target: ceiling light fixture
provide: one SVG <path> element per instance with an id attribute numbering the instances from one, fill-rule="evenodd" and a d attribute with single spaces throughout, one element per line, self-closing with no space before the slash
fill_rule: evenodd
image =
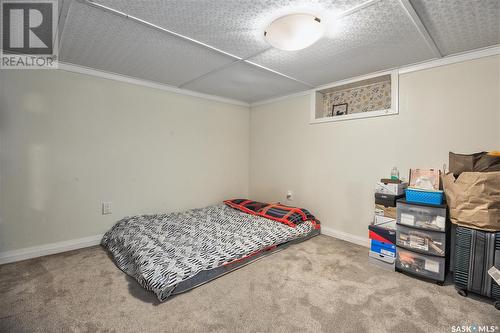
<path id="1" fill-rule="evenodd" d="M 321 19 L 314 15 L 308 14 L 291 14 L 279 18 L 273 21 L 264 32 L 264 35 L 268 43 L 274 47 L 282 50 L 291 51 L 300 50 L 310 46 L 320 39 L 324 35 L 326 27 L 325 23 Z"/>

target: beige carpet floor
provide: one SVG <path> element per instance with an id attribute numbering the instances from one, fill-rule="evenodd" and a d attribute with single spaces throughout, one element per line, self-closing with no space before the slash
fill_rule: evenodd
<path id="1" fill-rule="evenodd" d="M 450 282 L 442 286 L 412 278 L 403 274 L 384 270 L 367 262 L 367 249 L 325 236 L 320 236 L 260 260 L 191 291 L 159 304 L 156 298 L 119 270 L 100 246 L 93 247 L 16 263 L 0 266 L 0 332 L 357 332 L 452 332 L 452 326 L 473 324 L 500 326 L 500 311 L 496 310 L 486 298 L 459 296 Z"/>

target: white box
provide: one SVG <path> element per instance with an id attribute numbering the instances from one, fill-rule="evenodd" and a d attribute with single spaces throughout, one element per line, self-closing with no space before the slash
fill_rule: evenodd
<path id="1" fill-rule="evenodd" d="M 394 228 L 395 230 L 396 220 L 396 219 L 388 217 L 377 215 L 375 215 L 374 218 L 374 225 L 384 225 L 390 228 L 392 226 L 394 226 L 393 230 Z"/>
<path id="2" fill-rule="evenodd" d="M 404 182 L 399 184 L 393 183 L 389 183 L 377 182 L 376 185 L 375 192 L 378 193 L 393 195 L 400 195 L 404 194 L 404 190 L 408 187 L 408 183 Z"/>
<path id="3" fill-rule="evenodd" d="M 389 256 L 385 256 L 376 252 L 372 251 L 369 251 L 369 258 L 371 258 L 382 261 L 389 264 L 394 265 L 395 261 L 395 257 Z M 395 267 L 393 266 L 392 266 L 393 268 Z"/>

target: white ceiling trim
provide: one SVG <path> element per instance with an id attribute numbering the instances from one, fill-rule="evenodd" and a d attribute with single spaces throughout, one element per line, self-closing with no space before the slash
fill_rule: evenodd
<path id="1" fill-rule="evenodd" d="M 310 87 L 312 88 L 315 86 L 310 83 L 297 79 L 282 73 L 269 68 L 265 66 L 260 65 L 254 62 L 248 60 L 244 60 L 244 62 L 251 65 L 262 69 L 267 71 L 278 75 L 297 82 Z"/>
<path id="2" fill-rule="evenodd" d="M 295 93 L 282 96 L 264 100 L 255 102 L 249 104 L 250 107 L 254 107 L 263 105 L 270 104 L 288 99 L 307 95 L 310 95 L 311 93 L 314 89 L 309 89 L 311 90 L 307 90 Z"/>
<path id="3" fill-rule="evenodd" d="M 236 64 L 247 60 L 269 50 L 271 48 L 268 48 L 263 50 L 249 56 L 243 59 L 243 58 L 239 60 L 235 60 L 235 61 L 214 69 L 195 78 L 181 84 L 177 87 L 181 88 L 189 84 L 205 77 L 213 73 L 223 70 Z"/>
<path id="4" fill-rule="evenodd" d="M 53 37 L 58 38 L 58 41 L 59 49 L 61 49 L 62 45 L 61 43 L 65 24 L 68 14 L 71 3 L 71 0 L 62 0 L 61 10 L 59 14 L 58 23 L 58 32 L 56 36 Z"/>
<path id="5" fill-rule="evenodd" d="M 474 50 L 447 56 L 441 58 L 410 65 L 399 68 L 399 74 L 404 74 L 427 69 L 457 63 L 481 58 L 496 55 L 500 55 L 500 45 L 494 45 L 496 46 L 491 46 Z"/>
<path id="6" fill-rule="evenodd" d="M 409 0 L 399 0 L 399 2 L 402 6 L 406 12 L 420 34 L 425 41 L 431 51 L 432 51 L 436 58 L 440 58 L 443 56 L 436 44 L 423 23 L 415 10 L 411 4 Z"/>
<path id="7" fill-rule="evenodd" d="M 135 78 L 128 76 L 94 69 L 63 62 L 58 62 L 58 70 L 60 70 L 92 76 L 142 86 L 161 90 L 182 95 L 200 98 L 223 103 L 246 107 L 250 107 L 250 104 L 246 102 L 208 94 L 201 93 L 155 82 Z"/>
<path id="8" fill-rule="evenodd" d="M 365 2 L 355 6 L 336 15 L 336 18 L 341 18 L 347 16 L 348 16 L 373 5 L 382 0 L 369 0 Z"/>
<path id="9" fill-rule="evenodd" d="M 188 85 L 193 82 L 197 81 L 209 75 L 227 68 L 232 66 L 236 64 L 237 63 L 239 63 L 243 60 L 236 60 L 234 61 L 229 63 L 222 66 L 218 67 L 203 74 L 194 78 L 184 82 L 179 85 L 178 88 L 182 89 L 184 86 Z"/>
<path id="10" fill-rule="evenodd" d="M 428 69 L 442 66 L 491 56 L 500 55 L 500 45 L 495 45 L 497 46 L 488 47 L 444 57 L 402 67 L 390 69 L 357 77 L 327 84 L 316 88 L 317 89 L 321 89 L 321 87 L 328 87 L 339 83 L 346 82 L 388 71 L 397 69 L 399 75 Z M 310 94 L 311 90 L 309 90 L 300 92 L 273 98 L 255 102 L 249 104 L 251 108 L 254 107 L 273 103 L 287 99 Z"/>

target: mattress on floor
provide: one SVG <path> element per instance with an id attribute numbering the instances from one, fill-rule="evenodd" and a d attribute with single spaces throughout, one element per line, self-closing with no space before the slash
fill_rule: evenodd
<path id="1" fill-rule="evenodd" d="M 165 301 L 173 292 L 178 293 L 192 288 L 264 255 L 275 246 L 310 237 L 318 232 L 312 223 L 307 221 L 293 228 L 279 222 L 242 212 L 222 204 L 203 208 L 174 213 L 154 215 L 143 215 L 126 218 L 118 222 L 104 236 L 101 243 L 109 252 L 120 269 L 137 280 L 145 289 L 153 291 L 160 301 Z M 233 267 L 221 268 L 233 262 Z M 198 275 L 201 271 L 207 273 Z M 191 282 L 184 282 L 192 278 Z"/>
<path id="2" fill-rule="evenodd" d="M 221 266 L 207 270 L 201 271 L 194 276 L 179 283 L 172 292 L 171 295 L 176 295 L 190 290 L 197 287 L 233 271 L 271 254 L 281 251 L 291 245 L 296 244 L 309 239 L 320 234 L 320 229 L 312 229 L 308 234 L 295 239 L 263 250 Z"/>

